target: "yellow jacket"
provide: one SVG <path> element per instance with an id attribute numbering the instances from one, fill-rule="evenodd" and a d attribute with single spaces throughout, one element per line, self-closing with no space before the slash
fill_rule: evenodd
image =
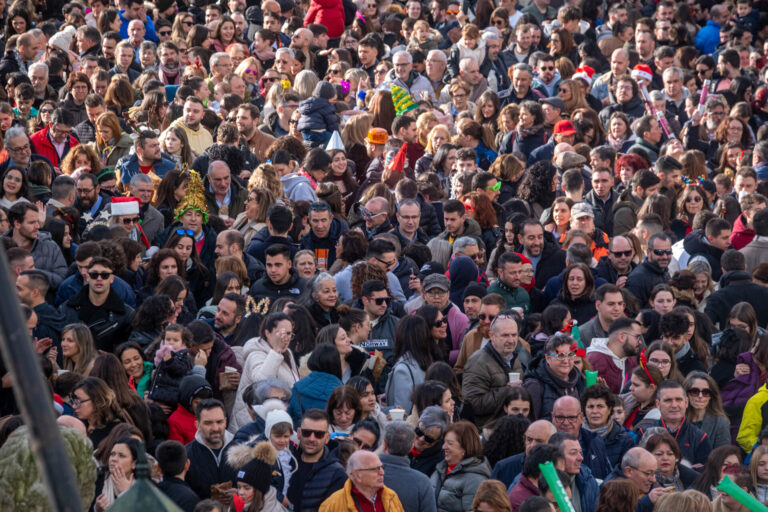
<path id="1" fill-rule="evenodd" d="M 322 503 L 318 512 L 358 512 L 352 497 L 352 481 L 348 479 L 343 488 L 335 492 Z M 382 490 L 381 499 L 386 512 L 404 512 L 403 507 L 396 493 L 385 486 Z"/>
<path id="2" fill-rule="evenodd" d="M 768 387 L 764 384 L 758 390 L 748 401 L 744 408 L 742 419 L 736 439 L 737 443 L 746 453 L 750 453 L 758 440 L 760 432 L 763 426 L 762 406 L 768 401 Z"/>

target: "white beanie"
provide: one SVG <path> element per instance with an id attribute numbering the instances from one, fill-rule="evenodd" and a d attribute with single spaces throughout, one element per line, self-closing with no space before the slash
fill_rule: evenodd
<path id="1" fill-rule="evenodd" d="M 264 432 L 267 439 L 269 439 L 272 428 L 277 424 L 282 423 L 287 423 L 293 426 L 292 420 L 290 416 L 286 411 L 282 410 L 271 410 L 267 415 L 265 422 L 265 430 Z"/>
<path id="2" fill-rule="evenodd" d="M 71 48 L 72 41 L 75 35 L 76 31 L 74 27 L 70 25 L 63 30 L 51 36 L 48 42 L 49 45 L 55 46 L 62 50 L 66 52 L 70 50 Z"/>

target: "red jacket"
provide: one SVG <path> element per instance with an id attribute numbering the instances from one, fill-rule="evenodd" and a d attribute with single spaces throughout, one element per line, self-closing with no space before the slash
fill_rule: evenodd
<path id="1" fill-rule="evenodd" d="M 30 140 L 34 147 L 33 148 L 32 152 L 44 156 L 50 160 L 54 167 L 60 167 L 61 163 L 57 151 L 53 146 L 48 136 L 50 126 L 47 126 L 30 136 Z M 79 144 L 79 141 L 71 135 L 69 135 L 64 155 L 73 147 Z"/>
<path id="2" fill-rule="evenodd" d="M 328 37 L 332 39 L 340 37 L 344 31 L 345 27 L 345 11 L 341 0 L 312 0 L 304 21 L 304 27 L 314 23 L 326 26 L 328 30 Z"/>
<path id="3" fill-rule="evenodd" d="M 744 219 L 743 214 L 738 216 L 734 222 L 733 229 L 730 239 L 731 246 L 736 250 L 740 250 L 751 242 L 755 236 L 755 232 L 751 229 L 747 227 Z"/>
<path id="4" fill-rule="evenodd" d="M 174 412 L 168 417 L 169 433 L 168 440 L 175 440 L 185 445 L 194 440 L 197 430 L 195 426 L 195 415 L 179 404 Z"/>

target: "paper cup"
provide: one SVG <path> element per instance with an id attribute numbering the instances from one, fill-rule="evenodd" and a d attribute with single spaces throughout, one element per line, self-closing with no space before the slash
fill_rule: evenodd
<path id="1" fill-rule="evenodd" d="M 510 372 L 508 373 L 509 383 L 521 381 L 520 380 L 520 373 L 516 372 Z"/>
<path id="2" fill-rule="evenodd" d="M 405 410 L 403 409 L 391 409 L 389 412 L 390 417 L 392 421 L 403 421 L 405 417 Z"/>

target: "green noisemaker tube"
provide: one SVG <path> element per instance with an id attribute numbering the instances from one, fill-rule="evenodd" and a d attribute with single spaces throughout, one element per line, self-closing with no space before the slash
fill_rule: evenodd
<path id="1" fill-rule="evenodd" d="M 732 481 L 728 475 L 725 475 L 716 488 L 726 493 L 748 509 L 753 512 L 768 512 L 768 508 L 747 492 Z"/>
<path id="2" fill-rule="evenodd" d="M 552 462 L 548 462 L 544 464 L 539 464 L 539 468 L 543 477 L 544 477 L 559 507 L 561 512 L 576 512 L 571 501 L 566 494 L 565 489 Z"/>

